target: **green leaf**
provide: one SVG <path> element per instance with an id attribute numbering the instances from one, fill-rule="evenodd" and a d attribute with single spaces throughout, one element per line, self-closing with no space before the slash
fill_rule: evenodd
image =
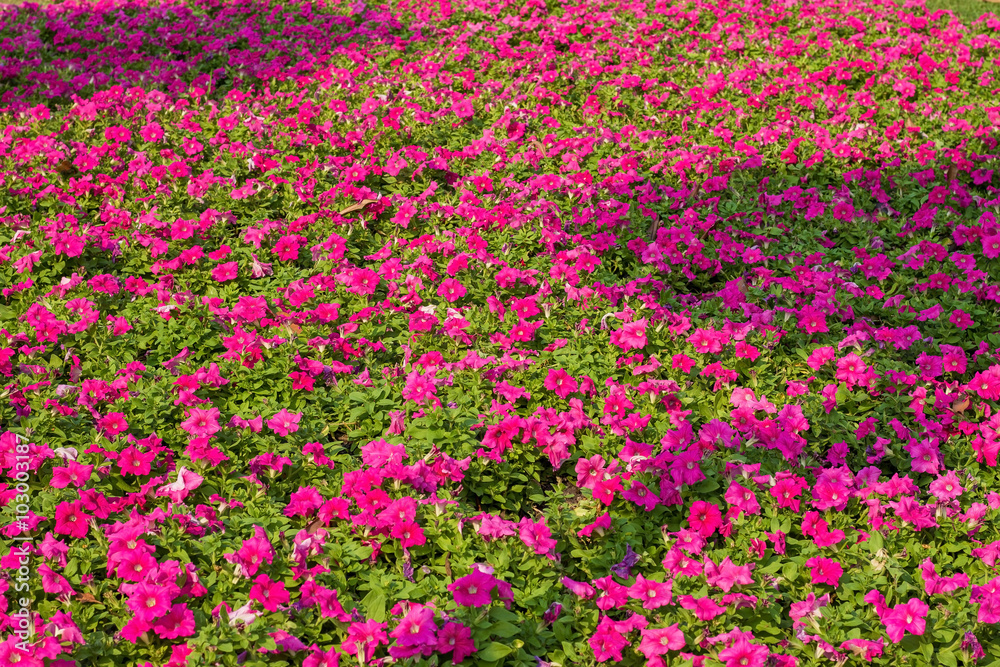
<path id="1" fill-rule="evenodd" d="M 494 624 L 490 629 L 490 634 L 497 637 L 506 638 L 512 637 L 520 633 L 521 629 L 512 623 L 504 621 Z"/>
<path id="2" fill-rule="evenodd" d="M 373 589 L 362 601 L 362 605 L 365 609 L 368 617 L 377 622 L 384 622 L 386 617 L 386 605 L 387 601 L 385 593 L 380 589 Z"/>
<path id="3" fill-rule="evenodd" d="M 512 652 L 512 648 L 496 642 L 491 642 L 486 648 L 476 653 L 476 657 L 481 661 L 486 662 L 494 662 L 504 657 Z"/>
<path id="4" fill-rule="evenodd" d="M 870 552 L 875 553 L 882 549 L 884 545 L 884 541 L 882 535 L 876 531 L 869 534 L 868 539 L 863 543 Z"/>
<path id="5" fill-rule="evenodd" d="M 957 660 L 955 656 L 952 652 L 948 651 L 943 651 L 938 654 L 938 662 L 946 667 L 957 667 Z"/>

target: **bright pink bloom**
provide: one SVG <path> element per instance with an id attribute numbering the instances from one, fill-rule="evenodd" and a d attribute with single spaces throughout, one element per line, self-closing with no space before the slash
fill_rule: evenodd
<path id="1" fill-rule="evenodd" d="M 162 486 L 157 489 L 156 495 L 169 497 L 174 503 L 181 503 L 191 491 L 199 487 L 203 481 L 203 477 L 182 467 L 178 471 L 176 481 L 172 483 Z"/>
<path id="2" fill-rule="evenodd" d="M 575 595 L 583 599 L 589 599 L 593 597 L 595 593 L 595 589 L 591 585 L 584 582 L 580 582 L 570 579 L 567 577 L 563 577 L 561 583 Z"/>
<path id="3" fill-rule="evenodd" d="M 446 278 L 441 283 L 437 291 L 438 296 L 443 298 L 451 304 L 465 295 L 467 291 L 463 284 L 455 278 Z"/>
<path id="4" fill-rule="evenodd" d="M 551 538 L 551 531 L 545 522 L 544 516 L 539 522 L 534 522 L 525 516 L 518 524 L 519 534 L 520 539 L 527 547 L 531 548 L 536 555 L 543 555 L 550 559 L 556 559 L 552 551 L 557 544 L 557 540 Z"/>
<path id="5" fill-rule="evenodd" d="M 86 537 L 89 529 L 89 518 L 84 512 L 78 501 L 72 503 L 62 502 L 55 508 L 55 533 L 65 535 L 79 539 Z"/>
<path id="6" fill-rule="evenodd" d="M 468 656 L 477 651 L 471 636 L 471 629 L 459 623 L 453 621 L 445 624 L 438 633 L 436 650 L 443 655 L 453 651 L 452 664 L 459 664 Z"/>
<path id="7" fill-rule="evenodd" d="M 54 467 L 52 471 L 52 479 L 50 483 L 53 488 L 65 488 L 71 484 L 78 488 L 84 486 L 89 482 L 94 466 L 80 464 L 72 460 L 68 460 L 65 467 Z"/>
<path id="8" fill-rule="evenodd" d="M 907 603 L 896 605 L 892 610 L 882 614 L 882 620 L 886 627 L 886 631 L 893 644 L 901 641 L 906 632 L 916 635 L 923 635 L 925 631 L 925 618 L 929 610 L 929 606 L 916 598 L 911 598 Z"/>
<path id="9" fill-rule="evenodd" d="M 657 582 L 645 579 L 641 574 L 637 576 L 636 582 L 628 589 L 628 596 L 633 599 L 640 600 L 644 609 L 655 609 L 672 603 L 672 586 L 670 581 L 664 582 Z"/>
<path id="10" fill-rule="evenodd" d="M 700 500 L 692 503 L 689 514 L 688 520 L 692 530 L 698 531 L 702 537 L 706 538 L 713 534 L 722 524 L 721 512 L 718 506 L 715 504 Z"/>
<path id="11" fill-rule="evenodd" d="M 482 607 L 490 604 L 492 600 L 491 592 L 497 587 L 497 580 L 492 576 L 474 567 L 471 573 L 457 580 L 448 586 L 448 590 L 452 592 L 456 603 L 462 606 L 471 607 Z"/>
<path id="12" fill-rule="evenodd" d="M 553 391 L 559 396 L 564 399 L 577 390 L 579 386 L 577 382 L 568 372 L 563 369 L 549 369 L 548 374 L 544 382 L 546 389 Z"/>
<path id="13" fill-rule="evenodd" d="M 807 365 L 813 370 L 817 370 L 827 362 L 831 360 L 835 357 L 835 352 L 833 347 L 822 347 L 816 349 L 811 352 L 807 360 Z"/>
<path id="14" fill-rule="evenodd" d="M 406 379 L 406 383 L 401 395 L 405 400 L 411 400 L 419 404 L 422 404 L 429 400 L 436 405 L 440 405 L 440 401 L 436 398 L 436 384 L 433 371 L 425 374 L 421 374 L 416 370 L 411 370 Z"/>
<path id="15" fill-rule="evenodd" d="M 840 563 L 831 559 L 818 557 L 814 557 L 806 561 L 805 565 L 810 569 L 811 580 L 813 584 L 823 583 L 828 584 L 836 588 L 843 573 L 843 568 Z"/>
<path id="16" fill-rule="evenodd" d="M 748 585 L 754 583 L 751 573 L 752 565 L 736 566 L 727 555 L 717 566 L 710 558 L 705 558 L 704 570 L 708 585 L 720 588 L 727 593 L 736 585 Z"/>
<path id="17" fill-rule="evenodd" d="M 104 431 L 105 436 L 108 440 L 112 440 L 120 433 L 127 431 L 129 426 L 123 413 L 119 412 L 112 412 L 98 420 L 97 425 L 98 430 Z"/>
<path id="18" fill-rule="evenodd" d="M 675 624 L 668 627 L 662 628 L 644 628 L 641 632 L 641 639 L 638 649 L 647 659 L 666 654 L 672 650 L 679 650 L 685 647 L 686 641 L 683 633 L 679 629 L 679 624 Z"/>
<path id="19" fill-rule="evenodd" d="M 185 431 L 192 437 L 199 438 L 212 436 L 222 428 L 218 422 L 220 411 L 216 408 L 212 407 L 207 409 L 193 408 L 189 411 L 187 419 L 181 423 L 180 428 Z"/>
<path id="20" fill-rule="evenodd" d="M 349 655 L 363 655 L 366 661 L 371 659 L 377 646 L 388 643 L 388 637 L 385 631 L 387 624 L 372 620 L 368 620 L 364 622 L 353 622 L 348 628 L 347 637 L 342 644 L 343 651 Z"/>
<path id="21" fill-rule="evenodd" d="M 267 422 L 268 427 L 278 435 L 284 437 L 299 430 L 299 423 L 303 413 L 291 413 L 285 408 L 284 407 Z"/>
<path id="22" fill-rule="evenodd" d="M 615 627 L 615 622 L 605 615 L 598 624 L 594 634 L 588 642 L 594 653 L 595 658 L 599 663 L 610 659 L 618 663 L 623 659 L 622 652 L 629 642 L 625 638 Z"/>
<path id="23" fill-rule="evenodd" d="M 234 261 L 220 264 L 212 270 L 212 275 L 213 279 L 219 282 L 224 282 L 238 278 L 238 263 Z"/>
<path id="24" fill-rule="evenodd" d="M 824 594 L 821 598 L 816 598 L 815 594 L 810 591 L 805 601 L 797 602 L 792 603 L 790 609 L 790 617 L 794 620 L 793 627 L 802 626 L 801 619 L 805 618 L 818 619 L 822 615 L 820 609 L 828 605 L 830 600 L 830 593 Z"/>
<path id="25" fill-rule="evenodd" d="M 265 574 L 260 574 L 255 578 L 249 594 L 249 599 L 260 603 L 266 611 L 276 612 L 279 605 L 287 604 L 290 600 L 290 596 L 283 582 L 279 581 L 273 581 Z"/>
<path id="26" fill-rule="evenodd" d="M 852 386 L 862 381 L 867 369 L 867 365 L 862 358 L 853 352 L 838 361 L 837 367 L 836 378 Z"/>
<path id="27" fill-rule="evenodd" d="M 760 513 L 760 506 L 753 491 L 742 486 L 734 480 L 731 483 L 724 497 L 727 503 L 734 506 L 749 515 L 754 515 Z"/>
<path id="28" fill-rule="evenodd" d="M 980 397 L 989 400 L 995 400 L 1000 399 L 1000 365 L 994 365 L 985 371 L 980 372 L 973 376 L 968 385 L 969 389 L 976 392 Z"/>
<path id="29" fill-rule="evenodd" d="M 195 633 L 196 626 L 192 610 L 185 604 L 174 604 L 166 615 L 153 625 L 154 632 L 163 639 L 173 639 L 191 636 Z"/>
<path id="30" fill-rule="evenodd" d="M 422 529 L 418 523 L 413 522 L 407 523 L 399 523 L 393 526 L 390 532 L 390 536 L 400 540 L 401 547 L 406 548 L 422 545 L 426 543 L 426 538 Z"/>
<path id="31" fill-rule="evenodd" d="M 612 332 L 610 336 L 610 342 L 614 345 L 618 346 L 624 352 L 645 347 L 647 343 L 646 330 L 648 320 L 644 318 L 633 322 L 627 323 L 617 330 Z"/>
<path id="32" fill-rule="evenodd" d="M 689 595 L 683 595 L 678 598 L 680 605 L 684 608 L 694 612 L 696 617 L 700 620 L 707 622 L 722 614 L 726 611 L 725 607 L 719 605 L 709 597 L 695 598 Z"/>
<path id="33" fill-rule="evenodd" d="M 961 330 L 965 330 L 975 325 L 975 323 L 967 313 L 959 309 L 955 309 L 949 317 L 949 321 Z"/>
<path id="34" fill-rule="evenodd" d="M 437 627 L 434 620 L 435 616 L 434 611 L 428 607 L 412 608 L 389 635 L 397 639 L 397 645 L 404 647 L 426 645 L 437 645 Z"/>
<path id="35" fill-rule="evenodd" d="M 718 656 L 719 660 L 724 662 L 725 667 L 764 667 L 770 652 L 767 647 L 750 643 L 745 637 L 741 636 L 733 645 L 720 652 Z"/>
<path id="36" fill-rule="evenodd" d="M 141 620 L 148 623 L 167 614 L 171 609 L 172 597 L 167 587 L 144 582 L 140 582 L 131 589 L 127 605 L 136 615 Z"/>
<path id="37" fill-rule="evenodd" d="M 939 500 L 944 501 L 950 500 L 959 496 L 964 492 L 964 488 L 961 486 L 959 478 L 953 470 L 949 470 L 944 476 L 940 476 L 929 485 L 929 492 Z"/>

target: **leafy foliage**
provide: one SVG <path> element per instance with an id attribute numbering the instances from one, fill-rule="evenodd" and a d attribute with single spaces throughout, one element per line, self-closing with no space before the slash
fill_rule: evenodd
<path id="1" fill-rule="evenodd" d="M 507 664 L 787 665 L 853 661 L 880 664 L 1000 664 L 998 405 L 1000 398 L 1000 200 L 995 183 L 1000 108 L 993 99 L 1000 19 L 988 14 L 970 26 L 916 3 L 609 2 L 401 2 L 388 6 L 207 1 L 30 5 L 0 9 L 0 252 L 1 498 L 11 518 L 4 535 L 1 665 L 168 665 Z M 17 636 L 20 607 L 30 608 L 33 636 Z M 21 581 L 23 543 L 31 564 Z"/>

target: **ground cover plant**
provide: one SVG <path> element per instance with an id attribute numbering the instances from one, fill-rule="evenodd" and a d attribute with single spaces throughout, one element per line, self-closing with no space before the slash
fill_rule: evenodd
<path id="1" fill-rule="evenodd" d="M 821 2 L 400 2 L 390 5 L 189 1 L 27 5 L 0 8 L 0 497 L 5 513 L 0 571 L 0 665 L 594 665 L 1000 665 L 1000 476 L 1000 200 L 998 186 L 1000 19 L 988 14 L 970 25 L 917 3 Z"/>

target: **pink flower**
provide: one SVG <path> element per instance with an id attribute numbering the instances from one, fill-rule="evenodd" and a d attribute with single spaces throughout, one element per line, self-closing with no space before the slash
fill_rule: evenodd
<path id="1" fill-rule="evenodd" d="M 893 644 L 901 641 L 906 632 L 916 635 L 923 635 L 925 631 L 925 618 L 929 610 L 929 606 L 916 598 L 911 598 L 907 603 L 896 605 L 892 610 L 882 614 L 882 620 L 886 627 L 886 631 Z"/>
<path id="2" fill-rule="evenodd" d="M 212 275 L 213 279 L 219 282 L 223 282 L 235 279 L 238 277 L 238 263 L 234 261 L 220 264 L 212 270 Z"/>
<path id="3" fill-rule="evenodd" d="M 960 309 L 955 309 L 949 317 L 949 321 L 961 330 L 965 330 L 975 325 L 975 323 L 969 315 Z"/>
<path id="4" fill-rule="evenodd" d="M 437 291 L 438 296 L 443 298 L 451 304 L 465 295 L 467 290 L 461 282 L 454 278 L 448 278 L 442 281 Z"/>
<path id="5" fill-rule="evenodd" d="M 807 365 L 813 370 L 817 370 L 827 362 L 831 360 L 835 357 L 835 352 L 833 347 L 822 347 L 816 349 L 811 352 L 807 360 Z"/>
<path id="6" fill-rule="evenodd" d="M 50 484 L 54 488 L 65 488 L 71 484 L 76 487 L 82 487 L 88 483 L 94 467 L 93 465 L 84 465 L 80 464 L 75 461 L 69 460 L 65 467 L 54 467 L 52 479 Z"/>
<path id="7" fill-rule="evenodd" d="M 718 566 L 708 557 L 705 561 L 704 570 L 708 585 L 718 587 L 727 593 L 736 585 L 748 585 L 754 583 L 751 573 L 752 565 L 736 566 L 727 555 Z"/>
<path id="8" fill-rule="evenodd" d="M 152 452 L 143 452 L 134 446 L 130 446 L 121 452 L 118 458 L 117 463 L 122 474 L 126 475 L 130 474 L 140 476 L 150 474 L 152 465 L 156 458 L 156 454 Z"/>
<path id="9" fill-rule="evenodd" d="M 718 506 L 715 504 L 700 500 L 692 503 L 689 513 L 688 520 L 692 530 L 698 531 L 704 539 L 713 534 L 722 524 L 721 512 Z"/>
<path id="10" fill-rule="evenodd" d="M 304 237 L 297 235 L 291 234 L 280 237 L 271 251 L 278 256 L 279 261 L 293 261 L 298 258 L 300 246 L 305 241 Z"/>
<path id="11" fill-rule="evenodd" d="M 55 533 L 65 535 L 79 539 L 86 537 L 89 527 L 89 518 L 84 512 L 80 505 L 79 501 L 71 503 L 63 502 L 58 505 L 55 510 Z"/>
<path id="12" fill-rule="evenodd" d="M 284 437 L 297 431 L 299 427 L 299 423 L 303 413 L 291 413 L 284 407 L 267 422 L 268 427 L 278 435 Z"/>
<path id="13" fill-rule="evenodd" d="M 969 389 L 976 392 L 980 397 L 989 400 L 995 400 L 1000 399 L 1000 365 L 994 365 L 985 371 L 980 372 L 973 376 L 968 385 Z"/>
<path id="14" fill-rule="evenodd" d="M 610 342 L 614 345 L 618 346 L 624 352 L 645 347 L 647 343 L 646 330 L 648 320 L 644 318 L 639 320 L 625 324 L 619 329 L 611 333 L 610 338 Z"/>
<path id="15" fill-rule="evenodd" d="M 129 581 L 142 582 L 156 566 L 158 561 L 147 551 L 143 550 L 121 551 L 121 559 L 117 566 L 116 572 L 118 577 Z"/>
<path id="16" fill-rule="evenodd" d="M 595 601 L 596 606 L 603 611 L 607 611 L 627 604 L 628 598 L 628 588 L 614 581 L 610 575 L 593 581 L 594 588 L 603 592 Z"/>
<path id="17" fill-rule="evenodd" d="M 734 480 L 730 485 L 724 497 L 727 503 L 734 506 L 749 515 L 754 515 L 759 513 L 761 509 L 754 492 L 740 485 Z"/>
<path id="18" fill-rule="evenodd" d="M 440 401 L 436 398 L 436 383 L 433 371 L 425 374 L 421 374 L 416 370 L 411 370 L 407 376 L 406 383 L 401 395 L 406 400 L 411 400 L 419 404 L 422 404 L 429 400 L 436 405 L 440 405 Z"/>
<path id="19" fill-rule="evenodd" d="M 98 430 L 104 431 L 105 437 L 109 440 L 113 440 L 119 434 L 126 431 L 129 426 L 123 413 L 119 412 L 112 412 L 98 420 L 97 425 Z"/>
<path id="20" fill-rule="evenodd" d="M 192 610 L 185 604 L 174 604 L 166 615 L 152 626 L 155 633 L 163 639 L 173 639 L 191 636 L 195 633 L 196 626 Z"/>
<path id="21" fill-rule="evenodd" d="M 696 364 L 698 362 L 684 354 L 674 354 L 671 359 L 673 369 L 678 369 L 685 373 L 689 373 Z"/>
<path id="22" fill-rule="evenodd" d="M 805 562 L 806 567 L 810 568 L 811 580 L 813 584 L 823 583 L 828 584 L 836 588 L 843 573 L 843 568 L 840 563 L 828 558 L 813 557 Z"/>
<path id="23" fill-rule="evenodd" d="M 699 620 L 707 622 L 722 614 L 726 611 L 725 607 L 719 605 L 709 597 L 695 598 L 689 595 L 683 595 L 678 598 L 681 607 L 693 611 Z"/>
<path id="24" fill-rule="evenodd" d="M 156 495 L 169 497 L 174 503 L 181 503 L 189 494 L 189 492 L 199 487 L 203 481 L 203 477 L 182 467 L 178 471 L 176 481 L 172 483 L 162 486 L 157 490 Z"/>
<path id="25" fill-rule="evenodd" d="M 942 355 L 942 371 L 960 374 L 965 373 L 967 366 L 967 359 L 965 351 L 962 347 L 942 344 L 940 348 Z"/>
<path id="26" fill-rule="evenodd" d="M 277 612 L 279 605 L 287 604 L 290 600 L 290 596 L 283 582 L 279 581 L 273 581 L 265 574 L 261 574 L 256 577 L 250 591 L 249 599 L 260 603 L 266 611 Z"/>
<path id="27" fill-rule="evenodd" d="M 427 607 L 412 608 L 389 635 L 397 640 L 397 645 L 404 647 L 437 644 L 437 627 L 434 620 L 435 616 L 434 611 Z"/>
<path id="28" fill-rule="evenodd" d="M 474 108 L 470 99 L 465 99 L 452 106 L 453 113 L 460 118 L 471 118 L 474 114 Z"/>
<path id="29" fill-rule="evenodd" d="M 388 643 L 388 637 L 385 631 L 387 624 L 371 620 L 363 622 L 353 622 L 348 628 L 347 637 L 342 644 L 343 651 L 349 655 L 363 655 L 366 661 L 371 659 L 377 646 Z"/>
<path id="30" fill-rule="evenodd" d="M 448 590 L 452 592 L 456 603 L 462 606 L 471 607 L 482 607 L 490 604 L 492 600 L 491 593 L 497 585 L 497 580 L 492 576 L 478 569 L 473 569 L 471 573 L 457 580 L 448 586 Z"/>
<path id="31" fill-rule="evenodd" d="M 154 122 L 142 127 L 139 132 L 140 136 L 147 142 L 157 142 L 164 137 L 164 132 L 162 128 L 159 124 Z"/>
<path id="32" fill-rule="evenodd" d="M 390 536 L 400 540 L 401 547 L 406 548 L 422 545 L 426 543 L 426 537 L 420 525 L 415 522 L 400 523 L 393 526 L 390 532 Z"/>
<path id="33" fill-rule="evenodd" d="M 519 536 L 522 542 L 528 547 L 532 549 L 536 555 L 543 555 L 550 559 L 554 560 L 555 558 L 552 551 L 557 544 L 557 540 L 551 538 L 551 532 L 545 521 L 544 516 L 539 522 L 534 522 L 525 516 L 518 524 Z"/>
<path id="34" fill-rule="evenodd" d="M 820 609 L 828 605 L 830 600 L 830 593 L 824 594 L 821 598 L 816 598 L 815 594 L 810 591 L 805 601 L 795 602 L 791 604 L 790 611 L 790 616 L 794 622 L 793 627 L 802 626 L 801 619 L 806 618 L 816 619 L 821 617 L 821 613 Z"/>
<path id="35" fill-rule="evenodd" d="M 459 664 L 468 656 L 477 651 L 471 636 L 471 629 L 459 623 L 453 621 L 447 623 L 439 630 L 438 634 L 436 650 L 442 654 L 453 652 L 452 660 L 453 664 Z"/>
<path id="36" fill-rule="evenodd" d="M 764 667 L 770 652 L 766 646 L 761 646 L 750 643 L 745 637 L 741 636 L 733 645 L 725 649 L 718 654 L 718 660 L 725 662 L 725 667 Z"/>
<path id="37" fill-rule="evenodd" d="M 44 591 L 51 594 L 72 596 L 76 593 L 70 584 L 65 578 L 58 574 L 47 564 L 43 564 L 38 567 L 38 572 L 41 576 L 42 586 Z"/>
<path id="38" fill-rule="evenodd" d="M 565 399 L 572 393 L 578 390 L 578 383 L 565 369 L 549 369 L 548 374 L 544 382 L 545 388 L 556 393 L 560 397 Z"/>
<path id="39" fill-rule="evenodd" d="M 133 587 L 129 593 L 129 598 L 126 604 L 135 614 L 137 618 L 146 623 L 150 622 L 167 614 L 171 610 L 172 597 L 167 587 L 145 582 L 140 582 Z"/>
<path id="40" fill-rule="evenodd" d="M 672 593 L 672 585 L 670 581 L 664 582 L 657 582 L 646 579 L 640 574 L 635 582 L 628 590 L 629 597 L 641 601 L 643 609 L 654 609 L 671 604 L 673 596 Z"/>
<path id="41" fill-rule="evenodd" d="M 563 576 L 561 583 L 575 595 L 583 599 L 589 599 L 593 597 L 595 593 L 595 589 L 591 585 L 584 582 L 579 582 Z"/>
<path id="42" fill-rule="evenodd" d="M 283 513 L 288 517 L 303 516 L 311 516 L 318 508 L 324 504 L 325 500 L 318 490 L 314 487 L 301 487 L 297 490 L 291 493 L 288 505 L 285 508 Z"/>
<path id="43" fill-rule="evenodd" d="M 944 501 L 950 500 L 959 496 L 964 492 L 963 488 L 958 477 L 954 471 L 950 470 L 943 476 L 940 476 L 929 485 L 929 492 L 939 500 Z"/>
<path id="44" fill-rule="evenodd" d="M 800 312 L 798 318 L 798 324 L 801 329 L 809 334 L 827 332 L 828 329 L 824 313 L 817 308 L 810 306 L 806 306 Z"/>
<path id="45" fill-rule="evenodd" d="M 197 408 L 192 408 L 188 414 L 188 418 L 180 424 L 180 428 L 185 431 L 191 436 L 197 438 L 210 437 L 221 429 L 218 420 L 221 411 L 213 407 L 205 409 Z"/>
<path id="46" fill-rule="evenodd" d="M 618 663 L 623 659 L 622 651 L 629 643 L 621 633 L 615 627 L 615 623 L 609 617 L 603 616 L 594 633 L 588 642 L 594 653 L 594 657 L 599 663 L 610 659 Z"/>
<path id="47" fill-rule="evenodd" d="M 847 355 L 838 362 L 837 367 L 836 378 L 847 383 L 850 387 L 858 383 L 862 380 L 867 369 L 867 365 L 857 354 L 852 352 Z"/>
<path id="48" fill-rule="evenodd" d="M 662 628 L 645 628 L 641 630 L 641 639 L 638 649 L 647 659 L 663 655 L 672 650 L 679 650 L 685 647 L 686 643 L 684 635 L 679 629 L 679 624 L 675 624 L 668 627 Z"/>
<path id="49" fill-rule="evenodd" d="M 697 329 L 692 335 L 688 337 L 687 341 L 693 345 L 697 352 L 707 354 L 717 354 L 721 352 L 724 345 L 728 338 L 727 334 L 709 329 Z"/>
<path id="50" fill-rule="evenodd" d="M 1000 233 L 987 236 L 983 236 L 981 240 L 983 255 L 987 258 L 992 259 L 1000 257 Z"/>

